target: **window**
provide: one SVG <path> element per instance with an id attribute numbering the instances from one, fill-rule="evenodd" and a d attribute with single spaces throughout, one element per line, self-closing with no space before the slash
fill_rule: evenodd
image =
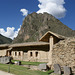
<path id="1" fill-rule="evenodd" d="M 32 52 L 30 52 L 30 56 L 32 56 Z"/>
<path id="2" fill-rule="evenodd" d="M 17 52 L 15 52 L 15 56 L 17 56 Z"/>
<path id="3" fill-rule="evenodd" d="M 38 56 L 38 52 L 35 53 L 36 57 Z"/>
<path id="4" fill-rule="evenodd" d="M 9 55 L 11 56 L 11 51 L 9 51 Z"/>
<path id="5" fill-rule="evenodd" d="M 19 51 L 19 56 L 21 56 L 21 53 Z"/>

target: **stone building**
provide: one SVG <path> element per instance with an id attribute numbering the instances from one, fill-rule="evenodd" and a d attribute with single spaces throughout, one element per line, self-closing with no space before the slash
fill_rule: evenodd
<path id="1" fill-rule="evenodd" d="M 49 65 L 52 69 L 53 67 L 53 65 L 56 64 L 60 64 L 62 66 L 66 66 L 64 65 L 71 67 L 73 72 L 74 70 L 75 72 L 75 38 L 67 38 L 63 36 L 57 34 L 50 31 L 49 31 L 43 35 L 38 42 L 34 42 L 20 43 L 16 44 L 4 45 L 0 45 L 0 56 L 10 56 L 15 60 L 29 61 L 38 62 L 48 62 L 48 67 Z"/>
<path id="2" fill-rule="evenodd" d="M 43 42 L 29 42 L 27 43 L 15 44 L 8 46 L 13 48 L 11 50 L 11 55 L 15 61 L 16 60 L 29 61 L 42 62 L 48 62 L 48 53 L 49 49 L 48 51 L 49 47 L 49 43 Z M 8 56 L 9 56 L 9 55 L 8 54 Z"/>
<path id="3" fill-rule="evenodd" d="M 2 44 L 4 45 L 0 45 L 0 57 L 3 56 L 8 56 L 8 50 L 10 54 L 10 51 L 11 47 L 10 49 L 8 44 Z"/>
<path id="4" fill-rule="evenodd" d="M 4 45 L 3 48 L 6 48 L 1 50 L 0 51 L 2 51 L 0 54 L 3 52 L 3 53 L 4 54 L 0 55 L 1 56 L 6 55 L 4 56 L 9 56 L 13 57 L 14 60 L 31 61 L 40 62 L 49 62 L 49 64 L 52 64 L 52 56 L 51 58 L 52 54 L 52 49 L 53 45 L 57 43 L 61 40 L 64 40 L 65 38 L 65 37 L 54 33 L 50 31 L 47 32 L 47 33 L 42 36 L 38 42 L 34 42 L 22 43 L 7 45 Z"/>

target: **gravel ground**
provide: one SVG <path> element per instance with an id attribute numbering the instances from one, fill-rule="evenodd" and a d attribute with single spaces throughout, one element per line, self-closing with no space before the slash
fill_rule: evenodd
<path id="1" fill-rule="evenodd" d="M 0 71 L 0 75 L 13 75 L 15 74 L 11 74 L 3 71 Z"/>

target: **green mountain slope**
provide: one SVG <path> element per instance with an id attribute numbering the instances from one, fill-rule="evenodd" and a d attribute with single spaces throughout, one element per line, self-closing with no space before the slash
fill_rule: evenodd
<path id="1" fill-rule="evenodd" d="M 4 36 L 0 34 L 0 44 L 8 44 L 12 42 L 12 40 L 11 39 Z"/>

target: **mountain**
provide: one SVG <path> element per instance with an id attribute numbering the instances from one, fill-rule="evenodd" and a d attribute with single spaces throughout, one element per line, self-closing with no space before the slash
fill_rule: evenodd
<path id="1" fill-rule="evenodd" d="M 11 39 L 4 36 L 0 34 L 0 44 L 7 44 L 12 43 L 12 40 Z"/>
<path id="2" fill-rule="evenodd" d="M 25 18 L 22 25 L 17 37 L 13 40 L 13 43 L 30 42 L 33 41 L 38 41 L 41 36 L 48 31 L 53 31 L 51 32 L 57 33 L 64 36 L 70 37 L 75 36 L 75 31 L 74 31 L 65 25 L 53 16 L 47 13 L 41 14 L 42 13 L 38 14 L 34 12 L 35 13 L 30 14 L 26 17 Z"/>

